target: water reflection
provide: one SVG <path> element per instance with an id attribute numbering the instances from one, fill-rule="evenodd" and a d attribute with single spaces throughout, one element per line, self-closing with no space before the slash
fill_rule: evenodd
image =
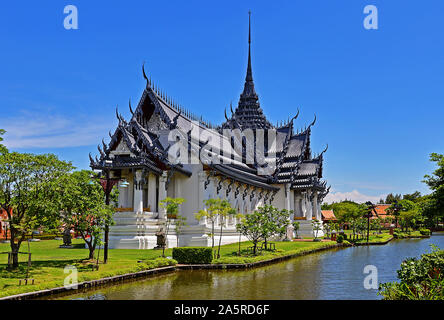
<path id="1" fill-rule="evenodd" d="M 95 300 L 106 299 L 140 300 L 146 299 L 260 299 L 378 299 L 377 290 L 366 290 L 363 285 L 364 277 L 363 270 L 366 265 L 375 265 L 378 269 L 379 282 L 396 281 L 396 271 L 402 261 L 407 257 L 418 256 L 430 250 L 431 242 L 444 249 L 444 232 L 427 239 L 395 240 L 383 246 L 356 247 L 326 251 L 292 259 L 286 262 L 248 270 L 222 271 L 224 270 L 210 271 L 192 270 L 173 273 L 134 282 L 106 287 L 96 290 L 60 297 L 62 299 L 91 299 Z"/>

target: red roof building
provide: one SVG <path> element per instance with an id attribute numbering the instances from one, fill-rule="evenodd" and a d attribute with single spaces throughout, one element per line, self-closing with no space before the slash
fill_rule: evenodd
<path id="1" fill-rule="evenodd" d="M 331 222 L 329 221 L 336 222 L 337 220 L 337 219 L 334 214 L 333 210 L 322 210 L 322 221 L 325 222 Z"/>
<path id="2" fill-rule="evenodd" d="M 2 240 L 7 238 L 6 235 L 10 236 L 9 227 L 9 223 L 7 222 L 8 218 L 7 212 L 3 209 L 0 208 L 0 239 L 2 239 Z"/>

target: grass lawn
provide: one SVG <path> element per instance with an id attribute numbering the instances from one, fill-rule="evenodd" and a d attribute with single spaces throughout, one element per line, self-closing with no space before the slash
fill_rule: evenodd
<path id="1" fill-rule="evenodd" d="M 77 266 L 79 282 L 139 271 L 168 265 L 174 262 L 168 259 L 159 259 L 162 254 L 162 250 L 115 249 L 110 251 L 107 265 L 100 264 L 99 270 L 92 270 L 90 261 L 85 264 L 84 260 L 88 255 L 88 250 L 84 248 L 83 240 L 73 239 L 74 249 L 62 249 L 58 246 L 63 242 L 59 240 L 43 240 L 39 242 L 31 242 L 32 264 L 29 277 L 35 279 L 35 285 L 18 285 L 20 279 L 26 278 L 27 262 L 27 255 L 20 255 L 20 264 L 19 269 L 12 271 L 7 271 L 7 254 L 0 255 L 0 297 L 63 286 L 64 280 L 69 273 L 65 274 L 63 269 L 68 265 Z M 280 256 L 302 253 L 315 249 L 330 246 L 337 242 L 276 242 L 276 252 L 265 251 L 257 257 L 247 253 L 247 247 L 251 246 L 251 242 L 241 242 L 242 257 L 237 257 L 238 243 L 221 246 L 221 258 L 212 263 L 249 263 L 264 260 L 268 260 Z M 10 251 L 9 244 L 0 244 L 0 252 Z M 27 252 L 27 243 L 21 245 L 21 252 Z M 172 256 L 172 248 L 165 251 L 167 256 Z M 103 260 L 103 248 L 100 253 Z M 137 263 L 142 259 L 145 263 Z"/>
<path id="2" fill-rule="evenodd" d="M 263 251 L 259 254 L 255 256 L 251 254 L 252 253 L 246 249 L 252 245 L 252 242 L 241 242 L 241 256 L 238 256 L 238 242 L 221 247 L 221 258 L 213 260 L 212 264 L 228 264 L 249 263 L 268 260 L 278 257 L 297 254 L 301 254 L 316 249 L 329 247 L 336 244 L 336 241 L 322 242 L 296 242 L 292 241 L 280 242 L 271 241 L 276 244 L 276 251 Z"/>
<path id="3" fill-rule="evenodd" d="M 139 271 L 155 267 L 165 266 L 171 262 L 165 259 L 158 261 L 158 259 L 153 267 L 153 260 L 162 256 L 162 250 L 131 250 L 127 249 L 109 250 L 108 264 L 100 264 L 99 270 L 92 271 L 91 263 L 82 263 L 88 256 L 88 250 L 84 248 L 84 241 L 80 239 L 72 239 L 74 249 L 62 249 L 58 247 L 63 242 L 59 240 L 43 240 L 39 242 L 30 242 L 30 246 L 32 255 L 32 266 L 30 269 L 30 277 L 35 279 L 35 285 L 18 286 L 19 280 L 26 278 L 27 262 L 27 255 L 19 255 L 19 269 L 12 271 L 7 271 L 7 254 L 0 254 L 0 297 L 21 293 L 46 289 L 63 286 L 64 280 L 68 274 L 63 273 L 65 266 L 70 265 L 76 266 L 78 270 L 78 281 L 80 282 L 133 272 Z M 5 252 L 10 251 L 9 243 L 8 244 L 0 244 L 0 252 Z M 20 250 L 22 252 L 27 252 L 27 244 L 23 243 Z M 142 263 L 138 263 L 139 260 L 151 260 L 149 265 Z M 171 249 L 165 251 L 167 256 L 171 256 Z M 100 253 L 101 258 L 103 261 L 103 248 Z"/>
<path id="4" fill-rule="evenodd" d="M 423 237 L 419 230 L 412 231 L 408 232 L 401 232 L 399 229 L 396 233 L 398 234 L 394 236 L 397 237 L 399 239 L 414 237 Z"/>
<path id="5" fill-rule="evenodd" d="M 370 233 L 369 238 L 369 242 L 372 243 L 382 243 L 386 242 L 392 238 L 393 236 L 388 233 L 390 232 L 384 232 L 380 234 L 374 234 Z M 366 234 L 365 234 L 363 239 L 359 239 L 358 241 L 355 241 L 355 243 L 366 243 L 367 241 Z"/>

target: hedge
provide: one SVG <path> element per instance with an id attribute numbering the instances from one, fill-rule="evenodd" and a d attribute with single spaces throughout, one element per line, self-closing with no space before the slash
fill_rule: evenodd
<path id="1" fill-rule="evenodd" d="M 174 260 L 175 260 L 179 263 L 186 264 L 209 264 L 212 262 L 213 256 L 212 248 L 206 247 L 185 247 L 181 248 L 173 248 L 172 256 Z"/>

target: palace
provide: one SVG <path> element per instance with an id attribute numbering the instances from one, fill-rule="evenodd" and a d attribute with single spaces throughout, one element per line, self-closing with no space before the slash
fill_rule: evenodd
<path id="1" fill-rule="evenodd" d="M 168 197 L 180 197 L 187 200 L 180 207 L 180 214 L 185 217 L 188 225 L 182 231 L 179 238 L 179 246 L 211 246 L 211 224 L 204 219 L 197 221 L 193 214 L 204 208 L 204 200 L 212 198 L 226 198 L 239 213 L 248 214 L 260 206 L 270 204 L 278 208 L 292 210 L 291 219 L 300 221 L 299 236 L 309 236 L 313 234 L 312 219 L 322 220 L 321 203 L 329 191 L 323 178 L 323 156 L 326 150 L 313 156 L 310 144 L 311 131 L 316 119 L 303 130 L 294 130 L 299 111 L 289 120 L 274 127 L 263 114 L 254 86 L 251 62 L 251 28 L 249 24 L 248 55 L 247 70 L 244 87 L 235 111 L 230 105 L 231 117 L 225 113 L 226 122 L 216 126 L 194 115 L 177 104 L 153 83 L 142 68 L 146 86 L 135 110 L 129 105 L 132 116 L 128 122 L 115 110 L 119 123 L 114 133 L 110 133 L 111 142 L 98 147 L 100 156 L 93 159 L 90 154 L 91 169 L 98 170 L 118 182 L 119 194 L 118 207 L 114 217 L 116 224 L 109 229 L 109 248 L 129 248 L 150 249 L 156 246 L 156 234 L 164 224 L 166 217 L 165 211 L 160 206 L 160 201 Z M 236 218 L 232 217 L 224 222 L 222 243 L 238 242 L 239 236 L 236 230 Z M 172 226 L 166 239 L 168 247 L 176 246 L 177 236 Z M 260 137 L 264 137 L 264 157 L 251 153 L 251 148 L 260 148 Z M 227 156 L 224 148 L 219 147 L 221 142 L 235 151 Z M 216 230 L 220 230 L 220 225 L 216 225 Z M 322 229 L 317 235 L 323 235 Z"/>

